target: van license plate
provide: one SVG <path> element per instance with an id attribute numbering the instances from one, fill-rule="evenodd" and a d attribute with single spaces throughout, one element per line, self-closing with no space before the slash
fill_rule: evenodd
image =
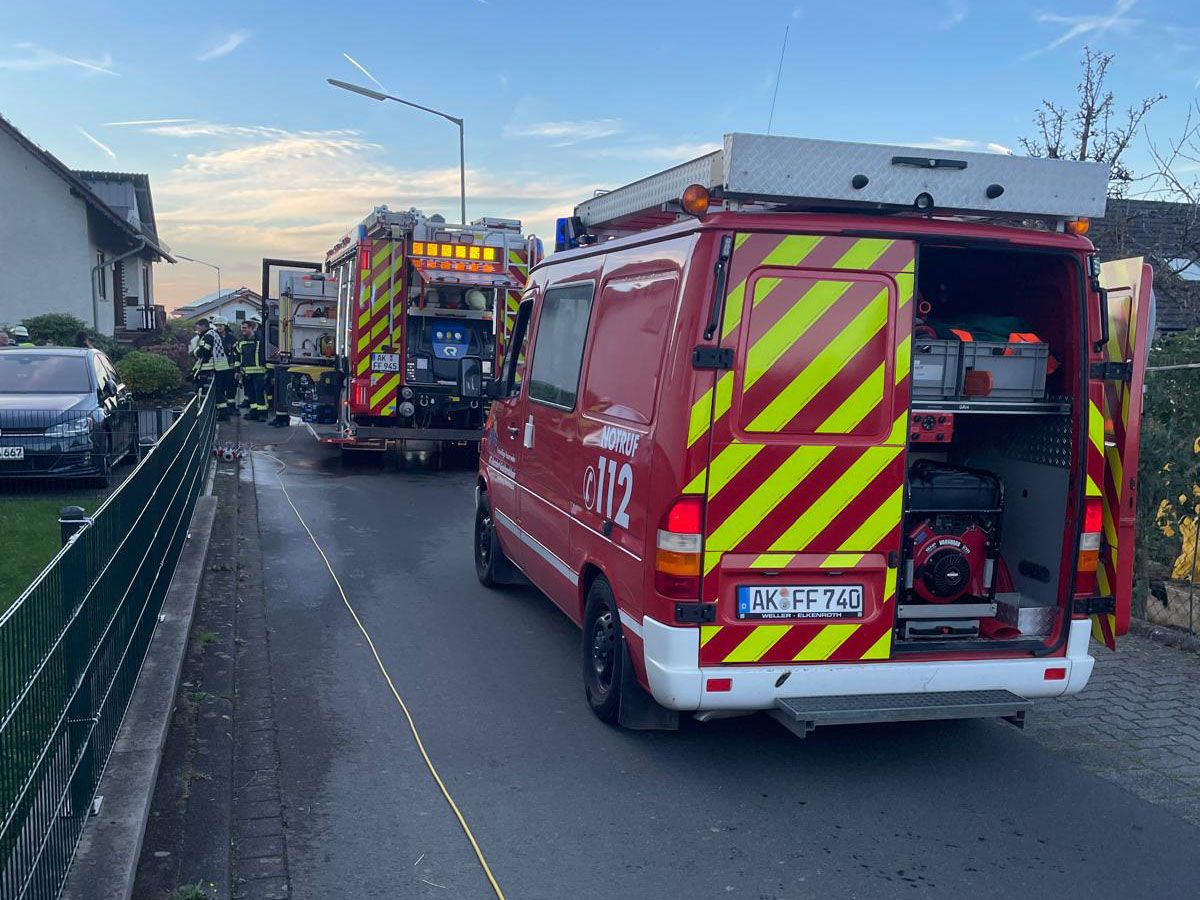
<path id="1" fill-rule="evenodd" d="M 744 586 L 738 587 L 737 604 L 737 618 L 742 619 L 828 619 L 862 618 L 864 608 L 863 585 L 834 584 L 829 585 Z"/>
<path id="2" fill-rule="evenodd" d="M 24 459 L 24 446 L 10 446 L 8 447 L 0 447 L 0 460 L 11 460 L 15 461 Z"/>
<path id="3" fill-rule="evenodd" d="M 373 353 L 371 356 L 371 371 L 378 372 L 396 373 L 400 371 L 400 355 L 395 353 Z"/>

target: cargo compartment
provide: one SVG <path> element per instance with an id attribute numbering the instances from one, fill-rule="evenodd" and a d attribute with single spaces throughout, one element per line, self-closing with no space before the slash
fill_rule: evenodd
<path id="1" fill-rule="evenodd" d="M 906 489 L 893 654 L 1013 652 L 1052 644 L 1062 629 L 1071 585 L 1078 513 L 1070 485 L 1080 483 L 1080 424 L 1087 405 L 1081 401 L 1082 293 L 1080 272 L 1074 259 L 1064 255 L 936 246 L 919 249 L 913 342 L 914 375 L 906 466 Z"/>

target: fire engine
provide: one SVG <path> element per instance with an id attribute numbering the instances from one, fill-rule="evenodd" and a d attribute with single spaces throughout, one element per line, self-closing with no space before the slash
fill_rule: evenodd
<path id="1" fill-rule="evenodd" d="M 820 724 L 994 716 L 1020 723 L 1033 699 L 1077 693 L 1093 672 L 1090 636 L 1112 647 L 1130 620 L 1138 432 L 1145 350 L 1152 325 L 1151 271 L 1139 258 L 1102 264 L 1086 235 L 1089 216 L 1103 215 L 1109 171 L 1101 164 L 731 133 L 721 150 L 586 200 L 558 224 L 558 251 L 533 270 L 514 323 L 511 352 L 495 384 L 477 484 L 475 567 L 484 585 L 528 578 L 584 630 L 581 666 L 587 702 L 601 719 L 633 727 L 672 727 L 684 711 L 705 719 L 765 710 L 801 736 Z"/>
<path id="2" fill-rule="evenodd" d="M 322 272 L 281 274 L 281 327 L 297 347 L 290 360 L 289 382 L 302 397 L 300 404 L 309 428 L 320 441 L 355 449 L 384 449 L 391 446 L 436 449 L 445 444 L 469 445 L 480 440 L 486 412 L 485 392 L 503 355 L 504 341 L 531 263 L 541 258 L 540 241 L 522 236 L 519 220 L 486 217 L 465 225 L 449 225 L 438 215 L 428 217 L 415 210 L 394 212 L 380 205 L 328 251 Z"/>

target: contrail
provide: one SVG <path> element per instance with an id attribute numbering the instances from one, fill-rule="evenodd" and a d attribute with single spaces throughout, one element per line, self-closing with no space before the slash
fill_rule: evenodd
<path id="1" fill-rule="evenodd" d="M 88 140 L 115 161 L 116 155 L 114 151 L 96 138 L 80 126 L 76 126 L 79 132 Z"/>
<path id="2" fill-rule="evenodd" d="M 363 66 L 347 53 L 343 53 L 344 58 L 358 69 L 380 88 L 380 89 L 387 92 L 387 88 L 377 79 Z"/>
<path id="3" fill-rule="evenodd" d="M 101 124 L 106 127 L 117 126 L 139 126 L 182 123 L 190 122 L 195 120 L 188 118 L 162 118 L 158 119 L 152 119 L 120 121 L 106 122 Z"/>

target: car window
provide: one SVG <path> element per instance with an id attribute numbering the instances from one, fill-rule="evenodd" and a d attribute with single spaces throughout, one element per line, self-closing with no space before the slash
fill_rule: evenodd
<path id="1" fill-rule="evenodd" d="M 549 289 L 544 296 L 534 345 L 528 392 L 531 399 L 567 410 L 574 409 L 579 382 L 580 371 L 592 304 L 594 285 L 588 283 L 568 285 Z"/>
<path id="2" fill-rule="evenodd" d="M 112 363 L 107 356 L 101 354 L 98 357 L 108 376 L 114 387 L 119 387 L 122 383 L 120 375 Z"/>
<path id="3" fill-rule="evenodd" d="M 10 350 L 0 351 L 0 394 L 79 393 L 89 393 L 93 390 L 85 356 L 58 356 L 43 354 L 25 354 Z"/>
<path id="4" fill-rule="evenodd" d="M 107 392 L 110 388 L 115 390 L 115 382 L 112 382 L 106 370 L 100 357 L 97 355 L 92 358 L 93 367 L 96 378 L 96 385 L 102 391 Z"/>

